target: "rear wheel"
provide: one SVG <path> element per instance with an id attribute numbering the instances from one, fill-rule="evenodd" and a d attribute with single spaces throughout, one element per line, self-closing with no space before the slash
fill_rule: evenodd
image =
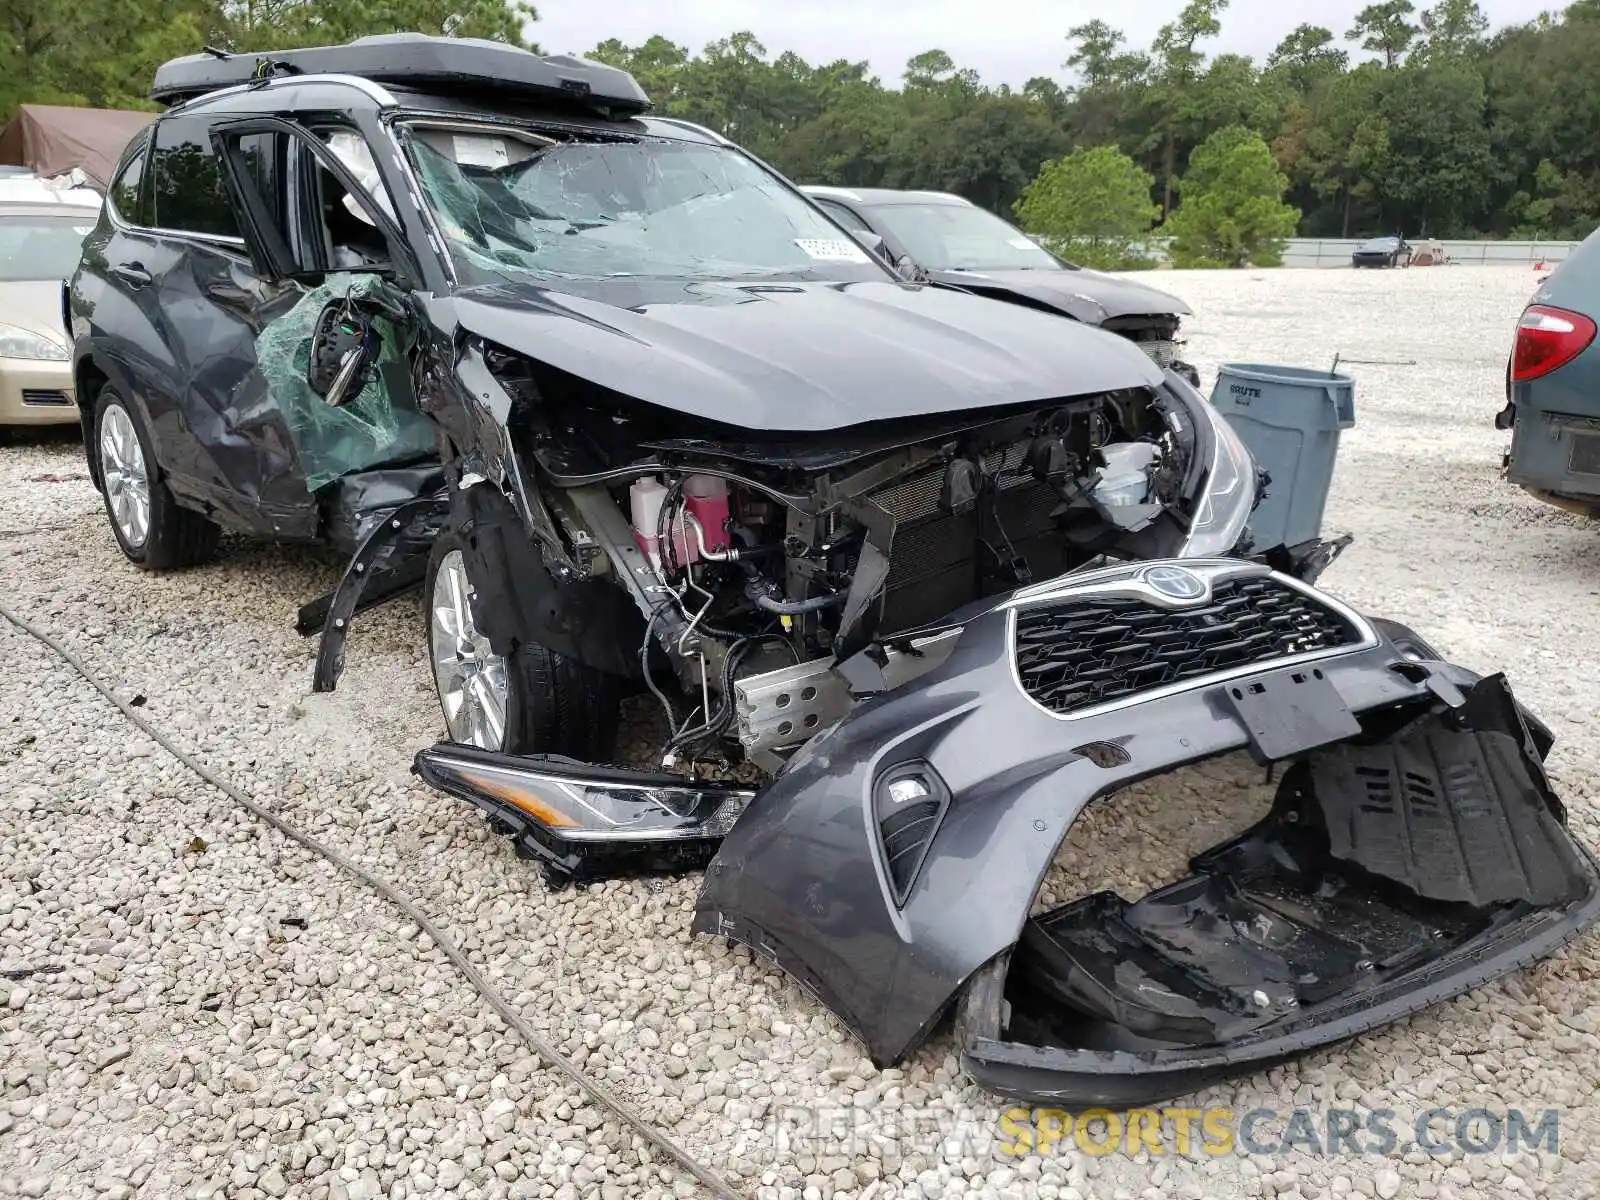
<path id="1" fill-rule="evenodd" d="M 158 472 L 148 433 L 136 408 L 108 385 L 100 391 L 95 413 L 94 444 L 102 494 L 114 536 L 127 559 L 148 570 L 168 570 L 197 565 L 212 557 L 218 541 L 219 527 L 202 515 L 179 505 Z"/>
<path id="2" fill-rule="evenodd" d="M 614 749 L 620 713 L 620 681 L 523 638 L 509 657 L 496 653 L 473 611 L 479 595 L 458 540 L 448 533 L 436 540 L 430 559 L 426 588 L 428 640 L 436 687 L 451 741 L 513 754 L 556 753 L 588 761 L 609 759 Z"/>

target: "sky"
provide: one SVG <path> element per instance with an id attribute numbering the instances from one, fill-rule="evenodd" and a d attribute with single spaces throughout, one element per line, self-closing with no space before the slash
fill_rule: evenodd
<path id="1" fill-rule="evenodd" d="M 945 49 L 960 67 L 976 68 L 986 83 L 1019 86 L 1038 74 L 1066 83 L 1067 29 L 1097 18 L 1124 32 L 1131 46 L 1146 48 L 1162 24 L 1172 21 L 1184 0 L 792 0 L 677 0 L 675 6 L 652 0 L 536 0 L 540 17 L 531 35 L 547 53 L 583 53 L 610 36 L 635 46 L 657 32 L 696 52 L 708 42 L 742 29 L 754 32 L 772 56 L 792 49 L 811 62 L 867 59 L 885 84 L 898 85 L 906 59 L 929 48 Z M 1222 36 L 1202 45 L 1209 53 L 1236 52 L 1263 59 L 1288 32 L 1303 22 L 1321 25 L 1342 36 L 1367 0 L 1232 0 L 1222 17 Z M 1546 10 L 1564 8 L 1563 0 L 1478 0 L 1495 27 L 1525 22 Z"/>

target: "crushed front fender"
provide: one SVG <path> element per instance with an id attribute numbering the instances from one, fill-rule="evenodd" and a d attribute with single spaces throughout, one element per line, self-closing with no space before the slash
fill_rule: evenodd
<path id="1" fill-rule="evenodd" d="M 1164 563 L 1124 568 L 1027 590 L 967 623 L 949 659 L 914 682 L 866 701 L 753 799 L 712 862 L 696 908 L 696 930 L 745 943 L 796 978 L 858 1035 L 880 1065 L 899 1060 L 954 1008 L 968 1070 L 993 1089 L 1069 1107 L 1160 1099 L 1351 1037 L 1547 954 L 1596 920 L 1600 894 L 1594 862 L 1570 837 L 1542 770 L 1542 748 L 1504 682 L 1428 659 L 1426 644 L 1396 625 L 1377 626 L 1330 598 L 1254 563 L 1184 563 L 1203 594 L 1174 598 L 1193 582 L 1160 576 Z M 1030 907 L 1061 842 L 1086 806 L 1137 781 L 1215 756 L 1244 749 L 1283 772 L 1273 812 L 1253 829 L 1194 858 L 1188 876 L 1133 903 L 1103 892 L 1031 918 Z"/>

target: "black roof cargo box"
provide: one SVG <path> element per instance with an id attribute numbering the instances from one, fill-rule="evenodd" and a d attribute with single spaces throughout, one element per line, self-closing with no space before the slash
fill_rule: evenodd
<path id="1" fill-rule="evenodd" d="M 458 39 L 405 33 L 362 37 L 342 45 L 224 55 L 205 53 L 171 60 L 157 69 L 150 95 L 157 103 L 172 104 L 260 78 L 302 74 L 338 74 L 362 77 L 378 83 L 444 93 L 493 93 L 568 103 L 621 115 L 640 112 L 649 107 L 649 99 L 629 73 L 607 65 L 569 56 L 543 56 L 503 43 L 480 39 Z"/>

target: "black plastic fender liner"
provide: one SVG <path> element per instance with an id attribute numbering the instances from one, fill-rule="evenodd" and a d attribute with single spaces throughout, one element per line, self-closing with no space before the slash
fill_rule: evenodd
<path id="1" fill-rule="evenodd" d="M 377 598 L 386 600 L 404 589 L 408 571 L 414 572 L 416 560 L 424 558 L 448 512 L 448 503 L 443 496 L 423 497 L 400 505 L 371 528 L 356 550 L 323 614 L 316 613 L 317 601 L 301 610 L 300 631 L 311 632 L 311 623 L 320 615 L 322 632 L 313 677 L 313 692 L 331 692 L 344 668 L 344 649 L 351 622 L 358 610 L 371 604 L 364 603 L 369 584 L 379 580 Z"/>
<path id="2" fill-rule="evenodd" d="M 474 614 L 497 654 L 509 656 L 526 640 L 595 669 L 630 679 L 639 679 L 638 649 L 645 636 L 644 618 L 623 589 L 603 578 L 557 580 L 509 499 L 498 488 L 483 483 L 451 492 L 451 513 L 475 591 Z"/>

